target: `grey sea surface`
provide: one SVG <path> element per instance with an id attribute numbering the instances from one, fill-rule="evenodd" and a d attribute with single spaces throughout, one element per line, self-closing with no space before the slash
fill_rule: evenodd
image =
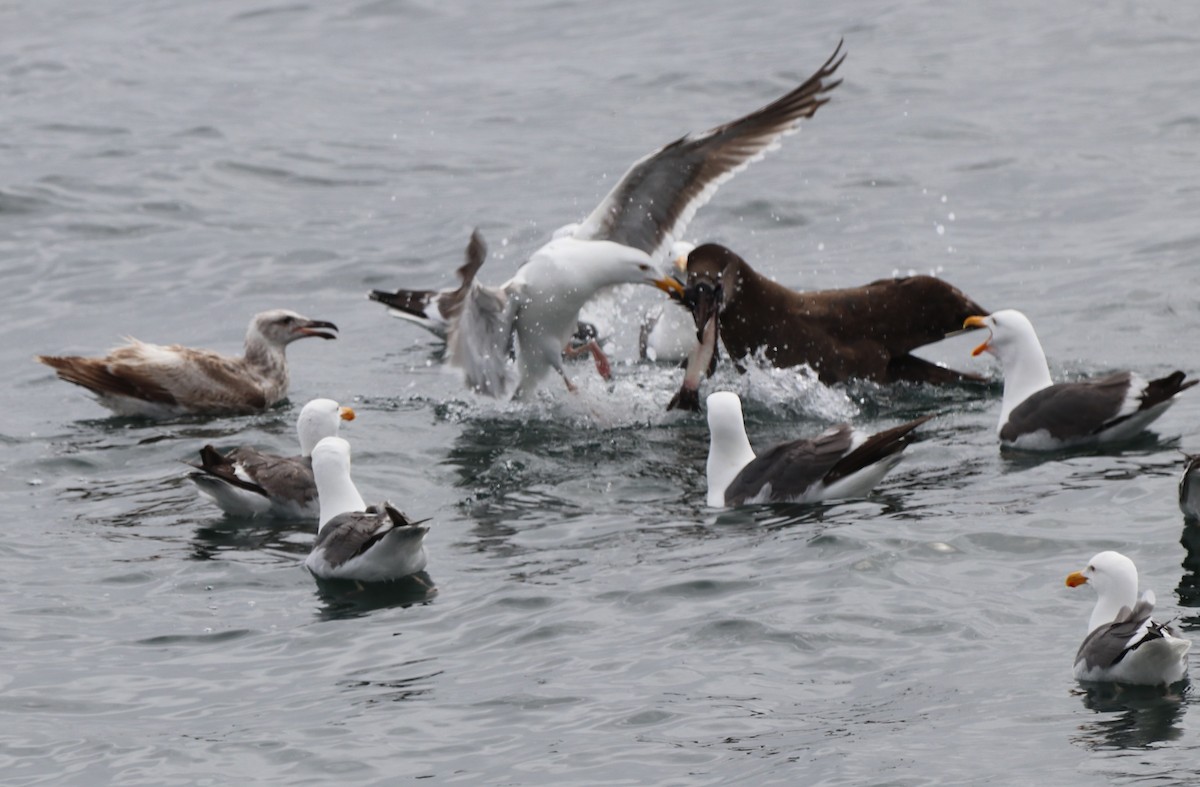
<path id="1" fill-rule="evenodd" d="M 704 506 L 707 429 L 702 417 L 664 411 L 682 371 L 633 361 L 637 319 L 658 294 L 649 288 L 617 298 L 614 382 L 576 364 L 577 397 L 552 380 L 528 405 L 475 398 L 441 365 L 438 342 L 364 299 L 367 289 L 448 285 L 473 226 L 491 243 L 483 280 L 501 282 L 560 225 L 583 218 L 635 159 L 685 133 L 728 121 L 777 97 L 814 72 L 843 37 L 848 55 L 831 101 L 776 151 L 724 185 L 688 228 L 687 239 L 721 241 L 785 285 L 807 288 L 847 287 L 902 272 L 935 272 L 989 308 L 1022 308 L 1036 324 L 1057 379 L 1132 368 L 1147 376 L 1200 369 L 1200 7 L 1193 3 L 658 2 L 354 0 L 342 3 L 243 0 L 86 3 L 18 0 L 0 7 L 0 446 L 0 771 L 4 784 L 391 784 L 419 779 L 462 784 L 1195 784 L 1200 745 L 1196 692 L 1085 692 L 1070 676 L 1095 595 L 1062 579 L 1104 548 L 1131 555 L 1165 616 L 1200 640 L 1200 526 L 1184 522 L 1175 504 L 1181 449 L 1200 450 L 1200 393 L 1187 392 L 1144 439 L 1115 451 L 1040 458 L 1001 455 L 995 433 L 1001 389 L 824 386 L 802 371 L 722 369 L 702 390 L 733 389 L 744 398 L 751 441 L 761 447 L 848 419 L 869 430 L 937 412 L 908 456 L 869 499 L 814 507 L 765 506 L 717 512 Z M 356 407 L 359 419 L 345 425 L 359 488 L 430 522 L 430 595 L 411 585 L 362 593 L 320 589 L 301 565 L 315 535 L 307 526 L 229 519 L 196 495 L 184 474 L 203 443 L 293 451 L 297 408 L 319 395 Z M 339 340 L 294 344 L 290 403 L 259 416 L 149 422 L 117 418 L 31 360 L 35 353 L 98 354 L 126 337 L 237 352 L 251 314 L 278 306 L 339 324 Z M 929 358 L 999 375 L 968 335 L 929 349 Z"/>

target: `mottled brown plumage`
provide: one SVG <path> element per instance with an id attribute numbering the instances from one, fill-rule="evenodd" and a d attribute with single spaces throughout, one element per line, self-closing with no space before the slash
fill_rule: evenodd
<path id="1" fill-rule="evenodd" d="M 261 411 L 286 398 L 289 382 L 285 348 L 290 342 L 310 335 L 332 340 L 336 336 L 320 329 L 338 330 L 332 322 L 311 320 L 288 310 L 271 310 L 254 316 L 247 331 L 243 357 L 224 356 L 215 352 L 176 345 L 153 345 L 130 338 L 130 344 L 114 349 L 105 357 L 35 356 L 38 361 L 54 368 L 61 379 L 82 386 L 95 394 L 99 403 L 121 415 L 168 417 L 183 414 L 245 414 Z"/>

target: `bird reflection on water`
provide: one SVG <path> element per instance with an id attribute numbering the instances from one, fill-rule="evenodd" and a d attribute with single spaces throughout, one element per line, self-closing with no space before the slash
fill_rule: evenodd
<path id="1" fill-rule="evenodd" d="M 1082 697 L 1084 707 L 1097 713 L 1097 717 L 1080 725 L 1073 740 L 1092 749 L 1135 749 L 1146 748 L 1161 742 L 1179 740 L 1182 736 L 1181 722 L 1186 706 L 1186 696 L 1190 691 L 1190 684 L 1186 680 L 1169 687 L 1133 687 L 1116 684 L 1082 684 L 1072 692 Z"/>

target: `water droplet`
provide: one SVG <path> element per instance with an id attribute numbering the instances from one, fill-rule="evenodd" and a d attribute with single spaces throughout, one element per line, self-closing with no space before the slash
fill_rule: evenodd
<path id="1" fill-rule="evenodd" d="M 936 227 L 936 231 L 938 235 L 945 235 L 945 226 L 939 223 Z"/>

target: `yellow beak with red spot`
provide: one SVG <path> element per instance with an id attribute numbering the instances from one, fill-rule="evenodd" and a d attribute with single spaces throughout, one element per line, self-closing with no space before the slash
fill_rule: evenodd
<path id="1" fill-rule="evenodd" d="M 1067 575 L 1065 582 L 1066 586 L 1073 588 L 1088 582 L 1087 577 L 1081 572 L 1077 571 Z"/>
<path id="2" fill-rule="evenodd" d="M 682 297 L 684 290 L 683 285 L 675 279 L 671 277 L 665 277 L 652 280 L 652 284 L 661 290 L 674 297 Z"/>
<path id="3" fill-rule="evenodd" d="M 989 327 L 984 316 L 970 316 L 965 320 L 963 325 L 964 329 L 973 328 L 987 328 Z M 977 356 L 989 350 L 989 343 L 991 339 L 990 331 L 988 339 L 972 350 L 972 356 Z"/>
<path id="4" fill-rule="evenodd" d="M 341 420 L 348 421 L 353 421 L 356 417 L 356 413 L 352 408 L 343 406 L 339 408 L 339 416 Z"/>

